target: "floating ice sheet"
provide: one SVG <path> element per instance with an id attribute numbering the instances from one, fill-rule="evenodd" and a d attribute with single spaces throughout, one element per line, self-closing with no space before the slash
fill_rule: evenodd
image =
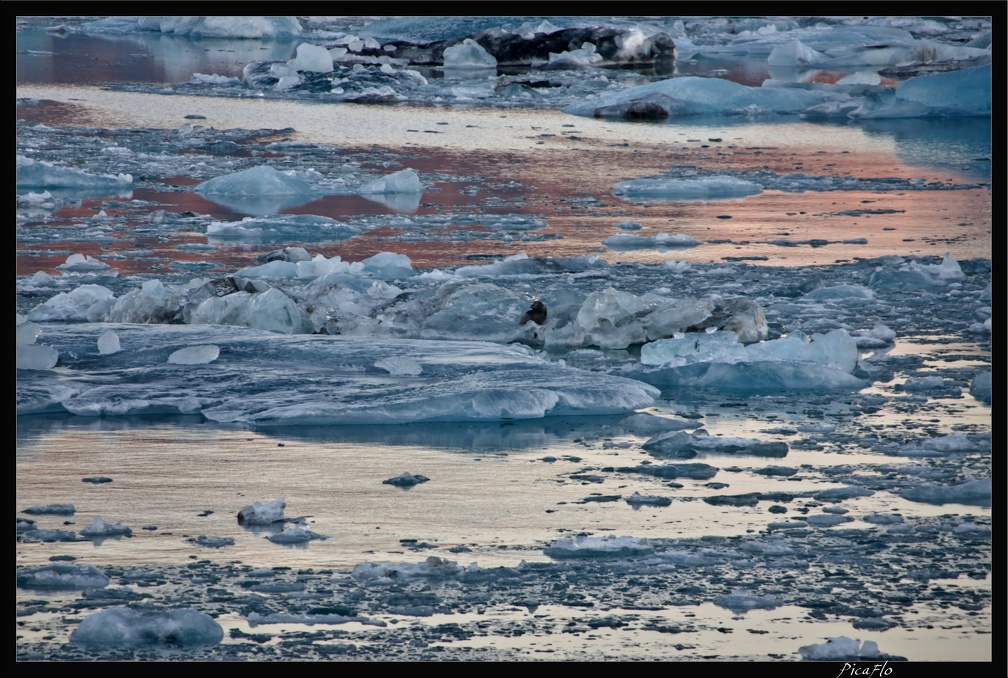
<path id="1" fill-rule="evenodd" d="M 48 326 L 47 338 L 76 358 L 68 361 L 69 374 L 35 371 L 18 374 L 18 412 L 68 411 L 79 415 L 202 414 L 211 420 L 260 426 L 313 425 L 523 419 L 557 415 L 592 415 L 624 413 L 652 404 L 657 391 L 639 381 L 587 372 L 553 363 L 522 348 L 472 341 L 453 342 L 383 339 L 359 339 L 312 335 L 288 336 L 247 329 L 216 326 L 115 325 L 115 331 L 132 349 L 101 357 L 96 348 L 96 339 L 108 326 Z M 183 348 L 211 345 L 220 346 L 220 357 L 208 364 L 169 365 L 168 356 Z M 392 374 L 374 364 L 385 359 L 411 360 L 423 367 L 420 375 Z"/>

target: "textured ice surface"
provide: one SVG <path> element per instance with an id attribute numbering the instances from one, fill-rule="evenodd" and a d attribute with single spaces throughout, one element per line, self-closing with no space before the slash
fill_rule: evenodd
<path id="1" fill-rule="evenodd" d="M 625 413 L 652 403 L 657 391 L 637 381 L 564 367 L 519 348 L 479 342 L 438 342 L 381 338 L 362 341 L 352 338 L 310 335 L 287 336 L 239 328 L 153 325 L 117 325 L 114 330 L 135 349 L 103 357 L 113 369 L 87 374 L 86 363 L 77 363 L 69 380 L 42 377 L 46 372 L 28 372 L 18 380 L 19 413 L 60 409 L 83 415 L 161 413 L 200 413 L 215 421 L 265 425 L 390 423 L 538 418 L 550 415 Z M 107 326 L 49 326 L 53 344 L 82 355 L 95 354 L 95 339 Z M 210 363 L 180 367 L 166 363 L 169 355 L 182 348 L 207 345 L 211 338 L 222 356 Z M 389 358 L 412 360 L 423 367 L 420 376 L 394 375 L 374 364 Z"/>
<path id="2" fill-rule="evenodd" d="M 162 609 L 151 607 L 117 607 L 94 613 L 85 618 L 70 636 L 70 643 L 78 645 L 96 645 L 108 647 L 172 646 L 179 647 L 218 644 L 223 638 L 223 628 L 208 615 L 189 608 L 171 609 Z"/>

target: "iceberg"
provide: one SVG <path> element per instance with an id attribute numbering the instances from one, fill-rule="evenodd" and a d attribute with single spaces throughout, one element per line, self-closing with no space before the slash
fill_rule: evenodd
<path id="1" fill-rule="evenodd" d="M 43 566 L 23 569 L 17 573 L 17 587 L 28 589 L 58 589 L 79 590 L 98 589 L 106 587 L 110 580 L 106 574 L 94 566 L 85 566 L 70 564 L 56 563 Z"/>
<path id="2" fill-rule="evenodd" d="M 661 233 L 654 236 L 639 236 L 631 234 L 617 234 L 603 241 L 604 246 L 613 249 L 673 248 L 690 248 L 699 245 L 698 241 L 691 237 L 684 234 L 669 235 L 665 233 Z"/>
<path id="3" fill-rule="evenodd" d="M 76 254 L 72 254 L 66 260 L 64 264 L 57 266 L 57 269 L 64 273 L 92 273 L 108 271 L 111 267 L 107 264 L 99 260 L 88 255 Z"/>
<path id="4" fill-rule="evenodd" d="M 556 559 L 605 558 L 654 555 L 654 548 L 648 540 L 643 538 L 609 536 L 599 537 L 579 536 L 573 539 L 559 539 L 551 546 L 543 550 L 547 556 Z"/>
<path id="5" fill-rule="evenodd" d="M 715 597 L 713 601 L 715 605 L 728 609 L 735 613 L 743 613 L 750 610 L 757 609 L 773 609 L 779 606 L 780 602 L 777 596 L 770 594 L 762 596 L 756 595 L 742 589 L 736 589 L 730 593 Z"/>
<path id="6" fill-rule="evenodd" d="M 857 343 L 845 330 L 834 330 L 826 334 L 809 337 L 798 331 L 780 339 L 744 345 L 734 342 L 734 332 L 690 333 L 683 338 L 658 340 L 641 348 L 641 366 L 632 375 L 665 390 L 696 388 L 743 393 L 771 393 L 793 391 L 859 390 L 867 384 L 851 373 L 857 365 L 858 352 Z"/>
<path id="7" fill-rule="evenodd" d="M 59 189 L 62 194 L 69 188 L 71 196 L 80 197 L 104 193 L 115 194 L 130 188 L 134 182 L 130 174 L 106 175 L 96 175 L 73 168 L 60 166 L 19 155 L 16 158 L 16 189 L 41 188 L 55 190 Z"/>
<path id="8" fill-rule="evenodd" d="M 457 562 L 446 560 L 436 556 L 429 556 L 425 561 L 418 563 L 393 563 L 386 561 L 379 563 L 364 562 L 354 566 L 351 572 L 351 577 L 358 581 L 380 581 L 384 582 L 419 579 L 453 579 L 466 572 L 478 572 L 479 568 L 474 564 L 466 568 L 459 566 Z"/>
<path id="9" fill-rule="evenodd" d="M 422 193 L 423 189 L 418 175 L 415 170 L 407 168 L 374 180 L 362 186 L 358 192 L 363 195 L 376 194 Z"/>
<path id="10" fill-rule="evenodd" d="M 113 299 L 115 294 L 106 287 L 94 284 L 84 284 L 68 292 L 60 292 L 47 301 L 34 308 L 28 315 L 28 319 L 35 322 L 70 321 L 88 321 L 88 308 L 98 303 Z"/>
<path id="11" fill-rule="evenodd" d="M 294 241 L 309 243 L 319 243 L 343 241 L 361 233 L 361 228 L 327 217 L 299 214 L 283 214 L 279 215 L 264 215 L 256 217 L 247 217 L 237 222 L 211 222 L 207 227 L 208 242 L 212 244 L 237 240 L 253 242 L 284 243 Z"/>
<path id="12" fill-rule="evenodd" d="M 59 356 L 58 350 L 50 346 L 31 344 L 16 347 L 16 369 L 31 370 L 50 370 L 58 364 Z"/>
<path id="13" fill-rule="evenodd" d="M 975 479 L 952 485 L 943 485 L 925 484 L 900 491 L 899 495 L 905 499 L 916 502 L 940 505 L 956 503 L 970 505 L 990 506 L 992 501 L 992 479 Z"/>
<path id="14" fill-rule="evenodd" d="M 835 661 L 880 658 L 881 656 L 876 643 L 872 641 L 866 641 L 862 643 L 856 639 L 841 636 L 827 639 L 826 643 L 812 644 L 800 647 L 798 652 L 805 661 Z"/>
<path id="15" fill-rule="evenodd" d="M 177 350 L 168 356 L 167 362 L 171 364 L 184 365 L 201 365 L 210 363 L 217 359 L 220 351 L 218 346 L 214 345 L 186 347 Z"/>
<path id="16" fill-rule="evenodd" d="M 288 172 L 281 172 L 269 166 L 261 165 L 252 168 L 205 181 L 195 186 L 194 190 L 207 199 L 225 205 L 245 214 L 258 215 L 277 214 L 283 209 L 306 203 L 318 197 L 319 191 L 307 181 Z"/>
<path id="17" fill-rule="evenodd" d="M 992 371 L 987 371 L 979 374 L 974 378 L 970 386 L 969 391 L 973 397 L 986 403 L 991 404 L 992 400 Z"/>
<path id="18" fill-rule="evenodd" d="M 106 331 L 99 336 L 97 343 L 98 351 L 103 355 L 110 355 L 119 352 L 121 349 L 119 338 L 115 332 L 111 331 Z"/>
<path id="19" fill-rule="evenodd" d="M 857 119 L 887 118 L 952 117 L 987 117 L 992 115 L 992 66 L 988 65 L 947 72 L 918 76 L 906 80 L 892 94 L 884 93 L 868 99 L 857 109 L 850 113 L 851 117 Z"/>
<path id="20" fill-rule="evenodd" d="M 150 31 L 156 31 L 171 35 L 201 38 L 272 39 L 301 35 L 302 26 L 296 17 L 266 16 L 147 16 L 137 18 L 139 28 Z"/>
<path id="21" fill-rule="evenodd" d="M 305 544 L 314 540 L 325 540 L 327 537 L 314 532 L 303 526 L 295 526 L 286 528 L 282 531 L 265 537 L 272 543 L 286 545 L 296 545 Z"/>
<path id="22" fill-rule="evenodd" d="M 295 57 L 287 62 L 288 66 L 296 71 L 316 73 L 331 73 L 333 69 L 333 58 L 329 51 L 324 47 L 307 43 L 302 43 L 297 48 Z"/>
<path id="23" fill-rule="evenodd" d="M 478 43 L 474 39 L 466 38 L 459 44 L 453 45 L 445 48 L 443 54 L 443 64 L 446 69 L 496 69 L 497 59 L 489 53 Z"/>
<path id="24" fill-rule="evenodd" d="M 788 444 L 781 442 L 770 442 L 734 437 L 709 436 L 705 431 L 692 433 L 670 431 L 656 435 L 643 444 L 642 448 L 652 455 L 661 458 L 692 458 L 699 454 L 715 454 L 748 455 L 767 457 L 785 457 L 788 452 Z"/>
<path id="25" fill-rule="evenodd" d="M 237 520 L 240 525 L 253 526 L 271 525 L 271 524 L 284 521 L 284 511 L 286 503 L 284 498 L 279 498 L 271 502 L 263 503 L 256 501 L 252 504 L 241 509 L 237 515 Z"/>
<path id="26" fill-rule="evenodd" d="M 563 109 L 565 113 L 589 117 L 633 117 L 633 105 L 642 102 L 648 102 L 657 109 L 650 117 L 656 118 L 706 115 L 797 114 L 824 101 L 828 95 L 822 92 L 797 88 L 773 87 L 750 87 L 721 79 L 688 76 L 669 79 L 627 89 L 619 93 L 570 105 Z"/>
<path id="27" fill-rule="evenodd" d="M 760 194 L 763 190 L 761 186 L 753 182 L 726 175 L 716 175 L 707 177 L 689 178 L 639 179 L 617 183 L 613 187 L 613 194 L 626 200 L 661 200 L 683 202 L 690 202 L 734 199 Z"/>

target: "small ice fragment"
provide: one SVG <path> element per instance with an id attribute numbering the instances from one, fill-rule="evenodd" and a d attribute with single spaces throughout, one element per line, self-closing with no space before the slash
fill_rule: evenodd
<path id="1" fill-rule="evenodd" d="M 115 354 L 121 350 L 119 338 L 117 334 L 113 331 L 109 330 L 101 334 L 97 342 L 99 352 L 103 355 Z"/>

